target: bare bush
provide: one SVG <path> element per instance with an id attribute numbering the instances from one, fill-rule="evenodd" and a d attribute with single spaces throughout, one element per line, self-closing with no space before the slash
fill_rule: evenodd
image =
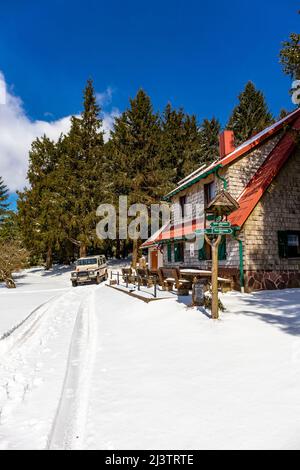
<path id="1" fill-rule="evenodd" d="M 13 278 L 13 273 L 17 272 L 26 267 L 28 260 L 29 252 L 21 246 L 20 242 L 16 241 L 0 241 L 0 282 L 4 282 L 8 288 L 15 288 L 16 286 L 15 282 Z"/>

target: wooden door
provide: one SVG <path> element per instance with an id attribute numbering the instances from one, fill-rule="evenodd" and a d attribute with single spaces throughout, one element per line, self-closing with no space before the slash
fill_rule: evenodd
<path id="1" fill-rule="evenodd" d="M 151 270 L 157 270 L 158 268 L 158 251 L 156 250 L 151 252 Z"/>

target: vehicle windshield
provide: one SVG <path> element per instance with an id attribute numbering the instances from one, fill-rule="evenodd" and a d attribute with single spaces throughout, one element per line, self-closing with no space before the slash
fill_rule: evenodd
<path id="1" fill-rule="evenodd" d="M 93 265 L 97 264 L 97 258 L 92 258 L 88 259 L 82 259 L 78 260 L 76 264 L 79 266 Z"/>

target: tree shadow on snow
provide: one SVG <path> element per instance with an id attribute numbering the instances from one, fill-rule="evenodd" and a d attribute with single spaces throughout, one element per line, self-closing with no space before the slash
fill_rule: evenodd
<path id="1" fill-rule="evenodd" d="M 49 270 L 46 271 L 45 268 L 40 268 L 39 271 L 40 271 L 42 276 L 45 277 L 57 277 L 63 275 L 68 272 L 70 272 L 75 269 L 75 266 L 73 265 L 65 266 L 57 265 L 59 266 L 54 266 Z M 36 272 L 39 270 L 35 271 Z"/>
<path id="2" fill-rule="evenodd" d="M 238 313 L 252 317 L 256 317 L 269 324 L 277 327 L 286 333 L 295 336 L 300 335 L 300 289 L 284 289 L 286 290 L 266 291 L 255 292 L 251 294 L 243 296 L 243 304 L 247 307 Z"/>
<path id="3" fill-rule="evenodd" d="M 201 314 L 202 314 L 208 318 L 211 319 L 211 314 L 203 307 L 199 306 L 197 307 L 192 305 L 192 296 L 190 295 L 186 296 L 178 296 L 177 299 L 178 302 L 183 304 L 188 308 L 192 308 Z"/>

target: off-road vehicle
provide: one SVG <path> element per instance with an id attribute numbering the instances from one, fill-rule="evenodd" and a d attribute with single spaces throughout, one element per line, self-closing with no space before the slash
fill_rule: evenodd
<path id="1" fill-rule="evenodd" d="M 91 256 L 83 258 L 78 259 L 75 264 L 76 266 L 76 271 L 71 272 L 71 278 L 72 286 L 75 287 L 80 284 L 90 283 L 94 283 L 98 284 L 102 281 L 108 279 L 107 264 L 106 259 L 104 255 L 99 255 L 95 256 Z"/>

